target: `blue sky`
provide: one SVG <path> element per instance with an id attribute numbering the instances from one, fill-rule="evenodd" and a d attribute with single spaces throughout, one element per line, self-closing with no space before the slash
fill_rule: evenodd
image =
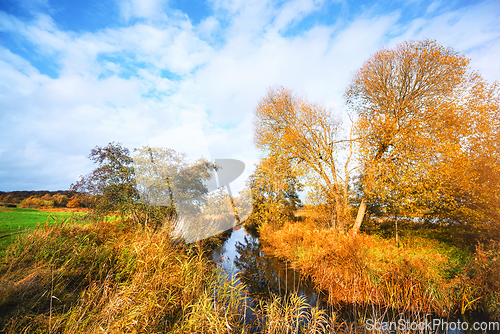
<path id="1" fill-rule="evenodd" d="M 90 172 L 93 166 L 86 157 L 92 148 L 112 141 L 121 142 L 131 149 L 152 142 L 213 158 L 236 158 L 246 162 L 248 174 L 259 156 L 252 143 L 252 112 L 270 86 L 282 85 L 311 100 L 327 106 L 340 115 L 344 112 L 342 96 L 351 75 L 373 53 L 381 48 L 394 46 L 403 41 L 430 38 L 445 46 L 450 46 L 471 58 L 471 66 L 491 82 L 500 79 L 500 3 L 496 1 L 340 1 L 302 0 L 297 1 L 147 0 L 77 1 L 63 0 L 0 0 L 0 190 L 64 190 L 81 175 Z"/>

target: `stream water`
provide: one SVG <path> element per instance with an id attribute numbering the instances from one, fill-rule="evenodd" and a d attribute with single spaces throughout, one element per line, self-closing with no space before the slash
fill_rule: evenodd
<path id="1" fill-rule="evenodd" d="M 317 292 L 314 288 L 312 283 L 297 271 L 290 268 L 287 263 L 281 261 L 274 257 L 266 255 L 262 250 L 262 246 L 257 235 L 253 235 L 245 231 L 244 227 L 238 227 L 233 230 L 231 235 L 222 246 L 214 251 L 212 255 L 215 262 L 219 263 L 229 272 L 234 275 L 238 275 L 238 279 L 246 285 L 250 295 L 255 298 L 265 299 L 269 298 L 271 294 L 283 296 L 292 292 L 296 293 L 300 296 L 305 296 L 306 300 L 311 306 L 315 306 L 321 303 Z"/>
<path id="2" fill-rule="evenodd" d="M 238 226 L 232 230 L 231 236 L 217 249 L 212 253 L 213 260 L 221 266 L 231 275 L 236 275 L 238 281 L 245 284 L 248 294 L 255 299 L 269 299 L 271 295 L 285 296 L 293 292 L 306 298 L 307 303 L 313 307 L 317 306 L 331 315 L 335 312 L 339 320 L 352 328 L 351 324 L 356 323 L 356 318 L 361 314 L 377 314 L 378 312 L 372 309 L 353 309 L 349 306 L 342 310 L 334 310 L 326 304 L 327 297 L 322 293 L 316 290 L 312 282 L 297 271 L 290 268 L 288 264 L 272 256 L 266 255 L 263 251 L 258 236 L 247 232 L 243 227 Z M 408 326 L 416 325 L 428 327 L 423 330 L 417 328 L 408 332 L 423 333 L 448 333 L 452 334 L 481 333 L 496 334 L 500 332 L 495 326 L 500 326 L 499 322 L 486 321 L 482 319 L 460 319 L 456 318 L 450 319 L 430 318 L 427 314 L 420 319 L 404 324 L 400 322 L 404 315 L 394 315 L 379 318 L 378 322 L 365 323 L 365 329 L 382 329 L 377 332 L 396 333 L 389 327 L 385 332 L 383 326 Z M 429 328 L 428 322 L 439 321 L 441 327 L 437 327 L 433 324 Z M 485 330 L 481 328 L 485 323 L 490 327 Z M 474 324 L 478 324 L 478 330 L 473 330 Z M 442 330 L 445 322 L 448 330 Z"/>

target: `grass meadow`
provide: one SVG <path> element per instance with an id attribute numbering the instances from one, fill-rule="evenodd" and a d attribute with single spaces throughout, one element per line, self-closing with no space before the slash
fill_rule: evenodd
<path id="1" fill-rule="evenodd" d="M 50 225 L 76 217 L 86 214 L 82 212 L 76 212 L 70 209 L 64 210 L 45 211 L 27 208 L 18 208 L 0 207 L 0 247 L 4 246 L 11 242 L 15 236 L 41 225 Z"/>

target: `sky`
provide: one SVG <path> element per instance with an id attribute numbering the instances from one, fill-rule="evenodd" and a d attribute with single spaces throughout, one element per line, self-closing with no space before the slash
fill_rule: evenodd
<path id="1" fill-rule="evenodd" d="M 323 105 L 340 115 L 345 113 L 342 96 L 354 72 L 376 51 L 408 40 L 435 39 L 439 44 L 451 47 L 471 59 L 470 66 L 490 82 L 500 79 L 500 1 L 349 1 L 303 0 L 292 1 L 244 0 L 110 0 L 71 1 L 67 0 L 0 0 L 0 190 L 64 190 L 95 167 L 87 157 L 93 147 L 118 141 L 131 150 L 146 145 L 159 145 L 186 152 L 194 159 L 200 156 L 210 159 L 239 159 L 247 165 L 243 178 L 251 173 L 260 156 L 253 144 L 253 112 L 270 87 L 284 86 L 309 100 Z"/>

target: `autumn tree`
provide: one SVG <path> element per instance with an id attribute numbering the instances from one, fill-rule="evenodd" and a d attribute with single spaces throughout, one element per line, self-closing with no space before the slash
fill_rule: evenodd
<path id="1" fill-rule="evenodd" d="M 333 217 L 332 222 L 342 229 L 348 220 L 349 213 L 348 204 L 349 164 L 350 154 L 348 154 L 344 165 L 340 163 L 340 152 L 349 141 L 341 137 L 341 122 L 334 117 L 330 111 L 323 107 L 309 102 L 296 96 L 289 90 L 282 88 L 270 90 L 266 97 L 262 99 L 255 111 L 254 140 L 257 146 L 263 153 L 265 157 L 279 157 L 280 161 L 286 162 L 297 176 L 303 177 L 308 185 L 314 187 L 322 194 Z"/>
<path id="2" fill-rule="evenodd" d="M 57 194 L 52 196 L 52 199 L 58 207 L 65 207 L 69 201 L 69 198 L 64 194 L 59 194 L 59 193 Z"/>
<path id="3" fill-rule="evenodd" d="M 477 229 L 487 231 L 490 238 L 494 235 L 500 238 L 500 90 L 498 84 L 489 85 L 476 74 L 474 74 L 461 104 L 457 129 L 459 149 L 454 152 L 448 160 L 453 169 L 449 167 L 440 173 L 435 174 L 449 186 L 449 200 L 446 206 L 436 203 L 432 208 L 438 216 L 456 222 L 473 225 Z"/>
<path id="4" fill-rule="evenodd" d="M 206 199 L 206 204 L 202 214 L 207 218 L 210 219 L 222 217 L 227 220 L 234 219 L 235 214 L 227 193 L 224 188 L 220 188 L 215 191 L 209 194 Z"/>
<path id="5" fill-rule="evenodd" d="M 175 150 L 161 147 L 149 147 L 145 146 L 135 150 L 134 158 L 137 186 L 142 202 L 149 205 L 158 206 L 168 206 L 174 208 L 177 213 L 192 215 L 200 214 L 208 190 L 203 181 L 210 178 L 209 166 L 206 160 L 200 159 L 192 163 L 187 162 L 187 154 L 176 152 Z"/>
<path id="6" fill-rule="evenodd" d="M 249 182 L 251 197 L 251 201 L 253 204 L 253 209 L 246 226 L 253 227 L 258 226 L 260 222 L 266 221 L 275 224 L 281 224 L 285 221 L 293 219 L 294 214 L 301 202 L 298 195 L 298 191 L 302 190 L 303 186 L 300 182 L 288 163 L 280 157 L 269 157 L 262 160 L 256 168 L 255 172 L 251 175 Z"/>
<path id="7" fill-rule="evenodd" d="M 167 218 L 172 218 L 180 214 L 191 216 L 199 214 L 207 191 L 203 181 L 209 177 L 208 167 L 205 160 L 201 160 L 191 164 L 186 161 L 186 155 L 167 148 L 152 147 L 145 147 L 135 150 L 135 155 L 131 156 L 130 151 L 118 143 L 111 143 L 104 147 L 95 146 L 88 157 L 99 166 L 90 174 L 81 178 L 72 188 L 77 192 L 79 197 L 91 199 L 92 216 L 97 219 L 101 219 L 108 214 L 118 212 L 121 216 L 131 218 L 135 223 L 147 225 L 156 229 L 164 225 Z M 72 201 L 67 205 L 77 204 Z"/>
<path id="8" fill-rule="evenodd" d="M 76 208 L 81 207 L 81 204 L 77 197 L 75 195 L 66 205 L 66 207 L 71 208 Z"/>
<path id="9" fill-rule="evenodd" d="M 484 115 L 484 111 L 499 107 L 493 96 L 495 89 L 484 83 L 480 76 L 469 69 L 469 60 L 452 49 L 440 46 L 434 41 L 426 40 L 417 42 L 405 42 L 392 49 L 383 49 L 372 55 L 355 74 L 345 94 L 347 105 L 357 117 L 356 132 L 358 139 L 363 194 L 353 231 L 358 232 L 364 216 L 368 199 L 373 196 L 388 197 L 398 194 L 398 201 L 406 201 L 406 207 L 419 208 L 439 208 L 443 213 L 457 210 L 457 190 L 462 189 L 471 179 L 469 172 L 476 162 L 471 149 L 477 136 L 484 138 L 483 128 L 492 118 Z"/>

